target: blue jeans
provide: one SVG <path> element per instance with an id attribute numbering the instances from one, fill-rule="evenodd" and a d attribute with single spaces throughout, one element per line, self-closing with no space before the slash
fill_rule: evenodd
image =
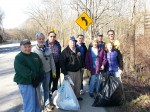
<path id="1" fill-rule="evenodd" d="M 44 79 L 42 85 L 44 93 L 44 104 L 46 107 L 49 103 L 50 105 L 49 96 L 50 91 L 49 87 L 50 77 L 51 73 L 50 75 L 51 72 L 46 72 L 44 76 Z"/>
<path id="2" fill-rule="evenodd" d="M 96 92 L 100 91 L 99 90 L 100 85 L 102 81 L 102 74 L 93 74 L 95 75 L 91 75 L 90 84 L 89 89 L 89 93 L 93 93 L 94 92 L 94 88 L 96 88 Z"/>
<path id="3" fill-rule="evenodd" d="M 22 96 L 23 102 L 23 106 L 24 112 L 40 112 L 40 108 L 36 92 L 35 88 L 31 85 L 26 85 L 18 84 L 19 89 Z"/>
<path id="4" fill-rule="evenodd" d="M 116 72 L 112 71 L 107 71 L 106 74 L 107 79 L 110 73 L 114 75 L 114 77 L 118 78 L 120 81 L 121 77 L 121 75 L 117 70 Z"/>

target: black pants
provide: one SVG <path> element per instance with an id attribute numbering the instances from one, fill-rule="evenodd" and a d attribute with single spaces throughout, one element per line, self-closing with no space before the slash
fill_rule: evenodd
<path id="1" fill-rule="evenodd" d="M 79 90 L 83 90 L 83 72 L 85 72 L 81 70 L 81 89 Z"/>
<path id="2" fill-rule="evenodd" d="M 56 89 L 57 91 L 58 81 L 60 77 L 60 69 L 59 62 L 57 63 L 55 63 L 56 69 L 56 78 L 53 78 L 52 76 L 52 72 L 51 74 L 49 86 L 49 89 L 50 87 L 52 94 Z M 52 90 L 51 88 L 52 82 L 53 84 Z"/>

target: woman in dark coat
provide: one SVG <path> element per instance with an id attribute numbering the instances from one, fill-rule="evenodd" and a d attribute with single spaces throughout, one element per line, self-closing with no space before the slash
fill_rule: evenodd
<path id="1" fill-rule="evenodd" d="M 96 86 L 96 90 L 98 93 L 99 87 L 101 82 L 102 74 L 100 74 L 101 70 L 104 70 L 104 68 L 107 62 L 106 57 L 105 51 L 101 48 L 99 50 L 98 46 L 98 42 L 97 39 L 94 39 L 92 42 L 92 46 L 88 51 L 86 54 L 85 62 L 86 66 L 87 69 L 91 72 L 91 76 L 89 90 L 90 97 L 91 97 L 95 96 L 93 95 L 94 89 L 95 81 L 97 82 Z M 98 78 L 98 81 L 95 80 Z"/>

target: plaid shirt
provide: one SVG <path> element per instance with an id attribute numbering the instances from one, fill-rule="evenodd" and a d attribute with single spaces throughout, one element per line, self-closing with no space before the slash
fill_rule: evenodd
<path id="1" fill-rule="evenodd" d="M 52 54 L 55 62 L 56 64 L 59 60 L 60 54 L 59 53 L 59 49 L 57 45 L 55 44 L 51 45 L 50 43 L 49 46 L 51 48 Z"/>

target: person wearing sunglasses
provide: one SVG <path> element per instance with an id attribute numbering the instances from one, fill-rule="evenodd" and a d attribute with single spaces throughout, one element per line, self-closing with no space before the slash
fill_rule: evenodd
<path id="1" fill-rule="evenodd" d="M 55 32 L 54 31 L 50 31 L 48 34 L 48 38 L 45 43 L 45 45 L 51 49 L 53 57 L 55 64 L 56 70 L 56 76 L 54 76 L 55 74 L 52 74 L 52 78 L 49 84 L 49 87 L 50 89 L 53 82 L 53 86 L 51 92 L 53 93 L 56 89 L 57 91 L 58 81 L 60 77 L 60 69 L 59 60 L 61 53 L 61 47 L 60 43 L 55 39 L 57 39 L 56 35 L 57 36 Z M 50 95 L 51 97 L 51 94 Z"/>
<path id="2" fill-rule="evenodd" d="M 115 40 L 115 31 L 113 30 L 108 30 L 107 34 L 109 38 L 109 42 L 113 43 L 116 50 L 117 48 L 119 51 L 120 45 L 120 44 L 119 40 Z"/>
<path id="3" fill-rule="evenodd" d="M 120 44 L 119 40 L 115 40 L 115 31 L 113 30 L 108 30 L 107 34 L 109 38 L 109 42 L 108 40 L 106 47 L 106 52 L 109 47 L 111 48 L 112 45 L 113 47 L 113 51 L 114 49 L 116 53 L 117 51 L 117 57 L 119 57 L 119 65 L 122 67 L 118 67 L 118 73 L 119 75 L 118 76 L 121 81 L 121 75 L 123 71 L 123 56 L 121 52 L 120 51 Z M 108 60 L 108 57 L 107 58 Z"/>

